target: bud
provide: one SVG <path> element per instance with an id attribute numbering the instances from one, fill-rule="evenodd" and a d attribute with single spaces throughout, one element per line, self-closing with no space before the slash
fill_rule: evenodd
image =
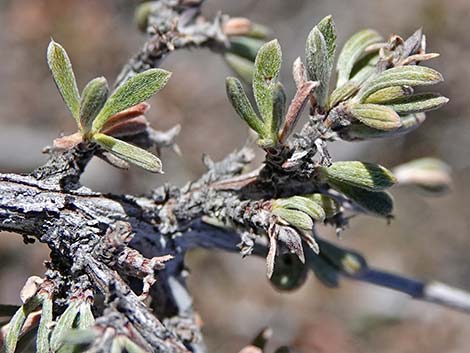
<path id="1" fill-rule="evenodd" d="M 323 222 L 325 218 L 325 212 L 318 202 L 316 202 L 309 198 L 300 196 L 294 196 L 289 198 L 276 200 L 273 204 L 273 210 L 278 208 L 282 208 L 301 211 L 305 213 L 315 220 L 321 222 Z"/>
<path id="2" fill-rule="evenodd" d="M 352 104 L 348 106 L 348 108 L 351 115 L 365 125 L 373 128 L 378 130 L 387 131 L 395 130 L 401 126 L 401 121 L 399 115 L 392 109 L 388 107 L 375 104 Z"/>
<path id="3" fill-rule="evenodd" d="M 313 220 L 309 215 L 304 212 L 297 210 L 280 207 L 272 209 L 272 214 L 279 217 L 283 221 L 288 224 L 292 225 L 292 226 L 301 230 L 311 231 L 313 227 Z"/>
<path id="4" fill-rule="evenodd" d="M 393 87 L 388 87 L 380 90 L 370 95 L 365 101 L 365 103 L 381 104 L 395 100 L 409 95 L 413 93 L 413 89 L 408 86 L 391 86 Z"/>
<path id="5" fill-rule="evenodd" d="M 334 216 L 340 212 L 340 206 L 337 201 L 333 198 L 319 193 L 314 193 L 316 194 L 305 195 L 303 195 L 316 203 L 323 209 L 325 214 L 325 218 L 330 218 Z"/>

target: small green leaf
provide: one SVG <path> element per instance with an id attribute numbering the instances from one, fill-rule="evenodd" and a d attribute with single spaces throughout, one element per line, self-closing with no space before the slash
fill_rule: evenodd
<path id="1" fill-rule="evenodd" d="M 372 104 L 350 104 L 349 109 L 351 115 L 365 125 L 379 130 L 388 131 L 395 130 L 401 126 L 401 121 L 399 115 L 392 109 L 388 107 L 380 105 Z"/>
<path id="2" fill-rule="evenodd" d="M 366 82 L 356 96 L 357 101 L 362 103 L 372 94 L 384 88 L 395 86 L 412 86 L 410 87 L 436 84 L 443 81 L 442 75 L 437 71 L 427 67 L 417 66 L 402 66 L 389 69 L 384 71 L 380 74 Z"/>
<path id="3" fill-rule="evenodd" d="M 42 302 L 42 311 L 36 339 L 36 353 L 50 353 L 49 335 L 51 330 L 51 326 L 53 318 L 53 303 L 51 297 L 45 296 Z"/>
<path id="4" fill-rule="evenodd" d="M 328 100 L 327 106 L 327 110 L 329 110 L 334 107 L 339 103 L 349 98 L 356 93 L 359 89 L 359 85 L 355 82 L 351 80 L 347 82 L 343 85 L 335 89 L 331 94 Z"/>
<path id="5" fill-rule="evenodd" d="M 284 199 L 279 199 L 273 202 L 273 209 L 280 207 L 290 209 L 301 211 L 309 215 L 313 219 L 320 222 L 323 222 L 325 218 L 325 212 L 320 205 L 309 198 L 300 196 L 294 196 Z"/>
<path id="6" fill-rule="evenodd" d="M 273 135 L 277 133 L 279 129 L 283 122 L 285 116 L 286 110 L 286 104 L 287 98 L 282 84 L 278 82 L 275 87 L 273 95 L 274 96 L 273 107 L 273 119 L 272 130 L 271 132 Z"/>
<path id="7" fill-rule="evenodd" d="M 369 96 L 365 101 L 365 103 L 379 104 L 383 104 L 403 97 L 409 95 L 413 93 L 413 89 L 411 87 L 403 86 L 391 86 L 393 87 L 388 87 L 377 91 Z"/>
<path id="8" fill-rule="evenodd" d="M 250 38 L 245 36 L 233 36 L 229 38 L 230 43 L 229 52 L 230 52 L 253 62 L 255 61 L 257 54 L 260 49 L 265 42 L 261 40 L 257 39 Z"/>
<path id="9" fill-rule="evenodd" d="M 251 83 L 253 78 L 254 70 L 254 63 L 246 59 L 234 54 L 227 53 L 223 55 L 227 64 L 233 71 L 236 74 L 246 83 Z"/>
<path id="10" fill-rule="evenodd" d="M 279 217 L 286 222 L 294 227 L 302 230 L 311 231 L 313 224 L 313 220 L 309 215 L 304 212 L 296 210 L 280 207 L 272 209 L 271 213 Z"/>
<path id="11" fill-rule="evenodd" d="M 108 119 L 113 115 L 146 100 L 164 87 L 168 81 L 172 73 L 162 69 L 149 69 L 132 77 L 115 90 L 106 102 L 104 106 L 93 122 L 92 130 L 93 134 L 99 132 Z"/>
<path id="12" fill-rule="evenodd" d="M 240 81 L 233 77 L 228 77 L 226 80 L 226 87 L 227 95 L 232 105 L 239 116 L 258 134 L 260 138 L 265 138 L 265 132 L 263 122 L 258 116 L 254 110 L 246 94 Z"/>
<path id="13" fill-rule="evenodd" d="M 282 55 L 280 46 L 277 40 L 269 41 L 261 47 L 255 61 L 255 72 L 253 78 L 253 91 L 260 114 L 264 122 L 264 128 L 266 137 L 272 139 L 274 143 L 277 142 L 277 133 L 272 133 L 277 130 L 274 127 L 275 124 L 273 114 L 273 110 L 274 94 L 276 89 L 277 79 L 281 67 Z"/>
<path id="14" fill-rule="evenodd" d="M 80 97 L 71 63 L 65 50 L 61 45 L 51 40 L 47 49 L 47 60 L 49 68 L 52 74 L 57 87 L 64 101 L 78 124 L 79 124 Z"/>
<path id="15" fill-rule="evenodd" d="M 390 187 L 396 183 L 396 179 L 389 170 L 377 164 L 355 161 L 342 161 L 333 163 L 330 167 L 320 167 L 319 170 L 321 176 L 330 184 L 338 185 L 341 184 L 347 185 L 372 191 L 378 191 L 386 189 Z"/>
<path id="16" fill-rule="evenodd" d="M 50 342 L 50 347 L 53 352 L 56 352 L 64 343 L 65 338 L 69 330 L 71 330 L 74 325 L 74 323 L 79 311 L 80 302 L 72 302 L 65 310 L 59 318 L 52 332 Z"/>
<path id="17" fill-rule="evenodd" d="M 329 88 L 329 84 L 333 63 L 336 46 L 336 33 L 334 23 L 331 16 L 327 16 L 316 26 L 312 30 L 307 38 L 306 47 L 306 65 L 308 78 L 313 81 L 318 81 L 320 85 L 315 92 L 315 96 L 320 107 L 325 107 L 327 100 Z"/>
<path id="18" fill-rule="evenodd" d="M 94 119 L 97 115 L 104 105 L 107 99 L 109 91 L 107 80 L 103 77 L 99 77 L 90 81 L 83 90 L 81 99 L 79 116 L 81 129 L 84 134 L 88 133 L 91 129 L 92 124 Z"/>
<path id="19" fill-rule="evenodd" d="M 78 328 L 81 329 L 86 329 L 93 326 L 95 321 L 91 308 L 91 304 L 87 302 L 85 302 L 80 305 L 79 314 Z"/>
<path id="20" fill-rule="evenodd" d="M 416 129 L 424 122 L 426 117 L 424 113 L 419 113 L 415 114 L 412 114 L 400 117 L 401 123 L 401 127 L 395 130 L 388 131 L 378 130 L 367 126 L 360 123 L 354 123 L 349 126 L 345 132 L 341 134 L 341 138 L 348 140 L 361 140 L 366 139 L 381 138 L 394 137 L 401 136 L 410 132 Z"/>
<path id="21" fill-rule="evenodd" d="M 305 195 L 303 195 L 316 203 L 323 209 L 325 214 L 325 218 L 330 218 L 334 216 L 340 212 L 340 206 L 336 200 L 328 196 L 318 193 L 314 193 L 316 194 Z"/>
<path id="22" fill-rule="evenodd" d="M 388 106 L 399 114 L 409 114 L 434 110 L 438 109 L 447 103 L 449 99 L 439 94 L 433 93 L 426 93 L 422 94 L 418 94 L 409 96 L 395 101 L 388 104 Z"/>
<path id="23" fill-rule="evenodd" d="M 40 303 L 38 297 L 34 297 L 19 308 L 13 316 L 9 323 L 8 330 L 5 337 L 4 346 L 5 353 L 14 353 L 18 343 L 20 336 L 21 330 L 25 322 L 28 315 L 37 308 Z"/>
<path id="24" fill-rule="evenodd" d="M 356 63 L 367 54 L 366 48 L 371 45 L 382 41 L 382 38 L 375 30 L 365 29 L 352 36 L 345 44 L 339 56 L 337 64 L 338 77 L 337 84 L 337 88 L 343 85 L 350 79 L 353 68 Z"/>
<path id="25" fill-rule="evenodd" d="M 363 58 L 358 61 L 354 66 L 350 75 L 352 81 L 353 81 L 357 84 L 361 84 L 371 77 L 377 70 L 377 64 L 380 60 L 380 56 L 376 50 L 367 55 Z"/>
<path id="26" fill-rule="evenodd" d="M 381 191 L 376 192 L 353 186 L 340 183 L 333 183 L 332 186 L 354 202 L 364 211 L 372 215 L 383 217 L 389 216 L 393 210 L 393 199 L 389 193 Z"/>
<path id="27" fill-rule="evenodd" d="M 110 152 L 116 156 L 151 172 L 158 173 L 162 173 L 162 165 L 160 159 L 151 153 L 131 144 L 125 142 L 104 134 L 98 133 L 93 136 L 93 140 L 106 150 Z"/>

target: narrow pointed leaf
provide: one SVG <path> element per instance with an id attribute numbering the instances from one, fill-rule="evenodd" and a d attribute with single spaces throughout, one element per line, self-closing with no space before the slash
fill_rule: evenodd
<path id="1" fill-rule="evenodd" d="M 339 56 L 337 64 L 338 77 L 337 84 L 338 87 L 343 85 L 350 79 L 353 68 L 356 63 L 367 54 L 365 50 L 370 45 L 382 41 L 382 38 L 375 30 L 365 29 L 352 36 L 345 44 Z"/>
<path id="2" fill-rule="evenodd" d="M 389 170 L 377 164 L 355 161 L 341 161 L 333 163 L 330 167 L 320 167 L 319 170 L 321 176 L 327 180 L 327 182 L 335 185 L 339 184 L 343 184 L 373 191 L 378 191 L 386 189 L 390 187 L 396 183 L 396 179 Z"/>
<path id="3" fill-rule="evenodd" d="M 172 73 L 162 69 L 150 69 L 134 76 L 125 82 L 115 90 L 106 102 L 104 106 L 93 122 L 93 126 L 92 130 L 94 133 L 99 132 L 108 119 L 113 115 L 146 100 L 164 87 L 168 81 Z"/>
<path id="4" fill-rule="evenodd" d="M 44 297 L 42 304 L 42 310 L 40 322 L 38 329 L 36 340 L 36 349 L 37 353 L 49 353 L 50 351 L 49 337 L 51 324 L 53 319 L 53 303 L 51 297 Z"/>
<path id="5" fill-rule="evenodd" d="M 274 126 L 273 107 L 275 88 L 276 90 L 277 79 L 281 67 L 282 55 L 280 46 L 277 40 L 273 40 L 263 45 L 259 51 L 255 61 L 255 71 L 253 79 L 253 91 L 260 114 L 264 122 L 265 135 L 271 139 L 275 143 L 277 139 L 277 134 L 271 132 L 275 131 Z"/>
<path id="6" fill-rule="evenodd" d="M 351 80 L 347 82 L 343 85 L 335 89 L 331 94 L 328 100 L 327 106 L 327 110 L 328 110 L 334 107 L 339 103 L 349 98 L 355 94 L 359 89 L 359 85 L 355 82 Z"/>
<path id="7" fill-rule="evenodd" d="M 103 77 L 99 77 L 92 80 L 87 84 L 82 93 L 79 115 L 80 119 L 80 125 L 82 129 L 83 133 L 88 133 L 91 129 L 93 121 L 97 115 L 104 105 L 108 96 L 109 90 L 107 80 Z"/>
<path id="8" fill-rule="evenodd" d="M 74 323 L 79 311 L 79 307 L 80 303 L 76 302 L 72 302 L 66 309 L 59 318 L 57 322 L 51 335 L 50 343 L 50 347 L 53 352 L 57 351 L 64 343 L 65 338 L 67 335 L 68 331 L 72 329 Z"/>
<path id="9" fill-rule="evenodd" d="M 398 114 L 394 110 L 389 107 L 373 104 L 353 104 L 349 106 L 349 110 L 351 115 L 362 123 L 366 125 L 375 129 L 386 131 L 395 130 L 401 126 L 401 120 Z"/>
<path id="10" fill-rule="evenodd" d="M 232 105 L 239 116 L 262 138 L 266 137 L 263 122 L 258 116 L 254 110 L 245 92 L 241 83 L 238 79 L 229 76 L 226 80 L 226 87 L 227 95 Z"/>
<path id="11" fill-rule="evenodd" d="M 418 94 L 406 97 L 402 99 L 391 102 L 388 106 L 399 114 L 409 114 L 434 110 L 438 109 L 447 103 L 449 99 L 439 94 L 433 93 L 426 93 L 422 94 Z"/>
<path id="12" fill-rule="evenodd" d="M 356 84 L 360 85 L 368 79 L 375 73 L 377 72 L 377 64 L 380 59 L 378 52 L 372 52 L 363 58 L 358 61 L 354 66 L 350 75 L 350 80 L 354 81 Z"/>
<path id="13" fill-rule="evenodd" d="M 52 74 L 57 87 L 62 97 L 68 108 L 79 125 L 80 97 L 75 77 L 70 60 L 64 48 L 59 44 L 51 40 L 47 50 L 47 60 L 49 68 Z"/>
<path id="14" fill-rule="evenodd" d="M 364 102 L 370 95 L 381 89 L 393 86 L 419 86 L 430 85 L 442 82 L 443 79 L 440 73 L 430 68 L 419 66 L 404 66 L 388 69 L 367 82 L 364 85 L 359 92 L 356 99 L 360 102 Z"/>
<path id="15" fill-rule="evenodd" d="M 328 53 L 328 63 L 332 68 L 336 49 L 336 42 L 337 38 L 335 24 L 331 15 L 329 15 L 324 18 L 318 23 L 317 27 L 322 34 L 325 40 Z"/>
<path id="16" fill-rule="evenodd" d="M 93 136 L 93 140 L 106 150 L 120 158 L 135 165 L 154 173 L 162 173 L 162 165 L 159 158 L 151 153 L 136 146 L 104 134 L 98 133 Z"/>
<path id="17" fill-rule="evenodd" d="M 28 315 L 37 308 L 40 302 L 38 297 L 34 297 L 19 308 L 13 316 L 9 323 L 8 330 L 5 337 L 4 346 L 5 353 L 14 353 L 18 343 L 20 336 L 21 330 L 25 322 Z"/>
<path id="18" fill-rule="evenodd" d="M 253 78 L 254 70 L 254 63 L 251 61 L 234 54 L 227 53 L 223 56 L 227 64 L 232 70 L 236 74 L 246 83 L 251 83 Z"/>

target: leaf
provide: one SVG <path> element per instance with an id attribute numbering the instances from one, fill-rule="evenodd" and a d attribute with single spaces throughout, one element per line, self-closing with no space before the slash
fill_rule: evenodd
<path id="1" fill-rule="evenodd" d="M 253 62 L 234 54 L 227 53 L 223 55 L 227 64 L 233 71 L 236 74 L 246 83 L 251 83 L 252 81 L 254 70 L 254 66 Z"/>
<path id="2" fill-rule="evenodd" d="M 274 128 L 275 124 L 273 114 L 273 110 L 274 92 L 276 88 L 277 79 L 281 67 L 282 55 L 280 46 L 277 40 L 269 41 L 261 47 L 255 61 L 255 70 L 253 78 L 253 91 L 260 114 L 264 122 L 264 128 L 266 137 L 273 140 L 274 143 L 277 142 L 277 132 Z"/>
<path id="3" fill-rule="evenodd" d="M 366 48 L 371 45 L 379 42 L 383 40 L 381 36 L 376 31 L 369 29 L 365 29 L 354 34 L 344 45 L 338 58 L 337 67 L 338 74 L 337 87 L 339 87 L 343 85 L 350 79 L 353 68 L 356 63 L 367 54 Z"/>
<path id="4" fill-rule="evenodd" d="M 327 101 L 329 86 L 329 82 L 333 64 L 335 48 L 336 48 L 336 34 L 333 20 L 330 15 L 321 21 L 318 25 L 314 27 L 307 38 L 306 47 L 306 66 L 308 77 L 310 80 L 319 82 L 319 86 L 315 91 L 315 96 L 320 107 L 325 107 Z"/>
<path id="5" fill-rule="evenodd" d="M 341 134 L 341 138 L 348 140 L 358 140 L 378 138 L 394 137 L 401 136 L 410 132 L 416 129 L 424 122 L 426 117 L 424 113 L 419 113 L 417 114 L 412 114 L 400 117 L 401 123 L 401 127 L 395 130 L 389 131 L 378 130 L 359 123 L 357 124 L 354 123 L 349 126 L 345 132 Z"/>
<path id="6" fill-rule="evenodd" d="M 95 321 L 91 308 L 91 304 L 86 302 L 85 302 L 80 305 L 79 314 L 78 328 L 81 329 L 85 329 L 89 328 L 93 326 Z"/>
<path id="7" fill-rule="evenodd" d="M 280 207 L 278 208 L 274 208 L 270 213 L 279 217 L 287 223 L 299 229 L 310 231 L 313 226 L 313 221 L 309 215 L 301 211 L 290 209 Z"/>
<path id="8" fill-rule="evenodd" d="M 335 199 L 334 199 L 330 197 L 319 193 L 314 193 L 316 194 L 305 195 L 303 195 L 319 205 L 324 211 L 325 215 L 325 218 L 330 218 L 334 216 L 340 212 L 340 206 Z"/>
<path id="9" fill-rule="evenodd" d="M 419 94 L 408 96 L 390 103 L 388 106 L 399 114 L 409 114 L 434 110 L 438 109 L 447 103 L 449 99 L 439 94 L 433 93 L 422 93 L 424 94 Z"/>
<path id="10" fill-rule="evenodd" d="M 20 307 L 13 316 L 8 325 L 8 330 L 5 337 L 4 346 L 5 353 L 14 353 L 18 343 L 20 336 L 21 330 L 26 320 L 27 316 L 37 308 L 40 303 L 39 299 L 35 296 L 30 300 Z"/>
<path id="11" fill-rule="evenodd" d="M 226 87 L 227 95 L 232 105 L 239 116 L 258 134 L 260 138 L 265 138 L 265 132 L 263 122 L 257 115 L 248 99 L 241 83 L 239 80 L 233 77 L 227 77 L 226 80 Z"/>
<path id="12" fill-rule="evenodd" d="M 301 196 L 293 196 L 288 198 L 275 200 L 273 204 L 273 209 L 280 207 L 280 208 L 284 208 L 302 211 L 307 214 L 313 219 L 320 222 L 323 222 L 325 218 L 325 212 L 320 205 L 309 198 Z"/>
<path id="13" fill-rule="evenodd" d="M 352 81 L 348 81 L 343 85 L 337 88 L 333 91 L 329 97 L 327 105 L 327 110 L 329 110 L 334 107 L 339 103 L 351 97 L 352 96 L 359 90 L 359 86 L 356 82 Z"/>
<path id="14" fill-rule="evenodd" d="M 333 163 L 330 167 L 320 167 L 319 170 L 321 176 L 326 179 L 329 184 L 340 185 L 347 185 L 372 191 L 380 191 L 390 187 L 396 183 L 396 179 L 389 170 L 377 164 L 355 161 L 341 161 Z"/>
<path id="15" fill-rule="evenodd" d="M 36 353 L 50 353 L 49 336 L 51 330 L 50 328 L 52 323 L 53 317 L 53 303 L 51 297 L 45 296 L 42 302 L 42 311 L 36 339 Z"/>
<path id="16" fill-rule="evenodd" d="M 443 81 L 442 75 L 437 71 L 427 67 L 417 66 L 403 66 L 389 69 L 384 71 L 380 74 L 366 82 L 356 96 L 357 101 L 362 103 L 372 94 L 381 89 L 394 86 L 420 86 L 436 84 Z"/>
<path id="17" fill-rule="evenodd" d="M 384 217 L 388 216 L 392 213 L 393 209 L 393 199 L 389 193 L 381 191 L 375 192 L 361 188 L 355 187 L 350 185 L 338 183 L 332 183 L 334 188 L 342 193 L 358 205 L 363 210 L 367 213 L 377 216 Z"/>
<path id="18" fill-rule="evenodd" d="M 151 153 L 138 147 L 123 141 L 104 134 L 98 133 L 93 136 L 93 140 L 106 150 L 118 157 L 126 161 L 136 165 L 151 172 L 158 173 L 162 173 L 162 164 L 159 158 Z"/>
<path id="19" fill-rule="evenodd" d="M 92 132 L 95 133 L 99 132 L 108 119 L 113 115 L 146 100 L 164 87 L 168 81 L 172 73 L 162 69 L 149 69 L 132 77 L 116 89 L 109 98 L 100 112 L 99 112 L 92 125 Z"/>
<path id="20" fill-rule="evenodd" d="M 78 124 L 79 124 L 80 97 L 75 77 L 70 60 L 65 50 L 62 46 L 51 39 L 47 49 L 47 60 L 49 68 L 52 74 L 57 87 L 64 101 Z"/>
<path id="21" fill-rule="evenodd" d="M 380 56 L 377 50 L 367 55 L 363 58 L 358 61 L 354 66 L 350 75 L 351 79 L 349 79 L 353 81 L 357 84 L 360 85 L 372 76 L 377 70 L 377 65 L 380 59 Z"/>
<path id="22" fill-rule="evenodd" d="M 99 77 L 92 80 L 87 84 L 82 93 L 82 98 L 81 98 L 79 115 L 80 119 L 80 124 L 82 132 L 86 134 L 90 131 L 94 119 L 97 115 L 104 105 L 107 99 L 109 91 L 107 80 L 103 77 Z"/>
<path id="23" fill-rule="evenodd" d="M 59 318 L 52 332 L 50 342 L 50 347 L 53 352 L 56 352 L 64 343 L 64 341 L 68 333 L 72 328 L 79 311 L 79 307 L 80 303 L 76 301 L 70 304 L 65 310 Z"/>
<path id="24" fill-rule="evenodd" d="M 234 36 L 229 39 L 230 44 L 229 51 L 230 52 L 246 59 L 252 62 L 254 62 L 256 58 L 258 52 L 265 42 L 263 40 L 255 39 L 244 36 Z"/>
<path id="25" fill-rule="evenodd" d="M 393 87 L 388 87 L 377 91 L 369 96 L 365 101 L 365 103 L 379 104 L 383 104 L 403 97 L 409 95 L 413 93 L 413 88 L 406 86 L 391 86 Z"/>
<path id="26" fill-rule="evenodd" d="M 395 130 L 401 126 L 401 121 L 399 115 L 392 109 L 388 107 L 380 105 L 372 104 L 352 104 L 348 107 L 351 115 L 362 123 L 366 125 L 375 129 L 387 131 Z"/>

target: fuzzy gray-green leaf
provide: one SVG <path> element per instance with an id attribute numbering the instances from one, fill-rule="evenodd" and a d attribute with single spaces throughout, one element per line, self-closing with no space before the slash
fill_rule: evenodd
<path id="1" fill-rule="evenodd" d="M 376 31 L 369 29 L 365 29 L 353 35 L 345 44 L 339 56 L 337 64 L 338 77 L 337 84 L 338 87 L 344 85 L 350 78 L 354 65 L 362 58 L 366 55 L 366 48 L 372 44 L 380 42 L 382 38 Z"/>
<path id="2" fill-rule="evenodd" d="M 80 305 L 79 314 L 78 328 L 81 329 L 86 329 L 94 325 L 95 320 L 91 309 L 91 304 L 86 302 Z"/>
<path id="3" fill-rule="evenodd" d="M 273 126 L 274 124 L 273 110 L 274 94 L 276 87 L 277 79 L 281 67 L 282 55 L 280 46 L 277 40 L 273 40 L 263 45 L 259 51 L 255 61 L 255 72 L 253 78 L 253 91 L 258 108 L 259 111 L 264 122 L 264 129 L 267 136 L 274 140 L 278 137 L 271 132 L 275 131 Z"/>
<path id="4" fill-rule="evenodd" d="M 449 99 L 436 93 L 423 93 L 409 96 L 392 102 L 387 105 L 399 114 L 409 114 L 434 110 L 438 109 L 447 103 Z"/>
<path id="5" fill-rule="evenodd" d="M 366 82 L 357 95 L 356 98 L 358 102 L 363 102 L 372 94 L 384 88 L 395 86 L 412 86 L 410 87 L 436 84 L 444 80 L 441 74 L 435 70 L 427 67 L 419 66 L 402 66 L 389 69 L 384 71 L 375 77 Z"/>
<path id="6" fill-rule="evenodd" d="M 49 68 L 52 74 L 57 87 L 64 101 L 78 124 L 79 124 L 80 97 L 75 77 L 70 60 L 64 48 L 59 44 L 52 40 L 51 40 L 47 49 L 47 60 Z"/>
<path id="7" fill-rule="evenodd" d="M 278 207 L 296 210 L 301 211 L 309 215 L 313 219 L 320 222 L 323 222 L 325 218 L 325 212 L 320 205 L 309 198 L 301 196 L 293 196 L 288 198 L 276 200 L 273 205 L 273 208 L 278 208 Z"/>
<path id="8" fill-rule="evenodd" d="M 347 82 L 343 85 L 337 88 L 333 91 L 329 97 L 327 105 L 327 110 L 328 110 L 334 107 L 339 103 L 349 98 L 356 93 L 359 89 L 359 85 L 355 82 L 352 80 Z"/>
<path id="9" fill-rule="evenodd" d="M 254 70 L 254 64 L 252 61 L 231 53 L 224 54 L 224 58 L 227 64 L 233 71 L 236 74 L 244 81 L 247 83 L 251 83 L 253 78 Z"/>
<path id="10" fill-rule="evenodd" d="M 313 220 L 309 215 L 304 212 L 298 210 L 290 209 L 282 207 L 276 207 L 272 209 L 272 214 L 279 217 L 289 224 L 299 229 L 310 231 L 313 226 Z"/>
<path id="11" fill-rule="evenodd" d="M 99 132 L 108 119 L 113 115 L 133 106 L 146 100 L 165 86 L 171 75 L 171 73 L 162 69 L 150 69 L 134 76 L 125 82 L 115 90 L 106 102 L 104 106 L 93 122 L 93 126 L 92 130 L 94 133 Z"/>
<path id="12" fill-rule="evenodd" d="M 80 302 L 72 302 L 66 309 L 59 318 L 57 322 L 51 335 L 50 343 L 50 347 L 53 352 L 57 351 L 61 347 L 68 332 L 73 327 L 74 323 L 79 311 Z"/>
<path id="13" fill-rule="evenodd" d="M 83 90 L 80 105 L 79 118 L 80 116 L 80 125 L 83 133 L 88 133 L 91 129 L 92 124 L 94 119 L 97 115 L 104 105 L 108 97 L 109 89 L 107 81 L 104 77 L 99 77 L 90 81 Z"/>
<path id="14" fill-rule="evenodd" d="M 383 104 L 404 97 L 413 93 L 413 88 L 406 86 L 391 86 L 377 91 L 369 96 L 365 101 L 365 103 L 378 104 Z"/>
<path id="15" fill-rule="evenodd" d="M 343 184 L 372 191 L 380 191 L 388 188 L 396 183 L 396 179 L 389 170 L 377 164 L 357 161 L 341 161 L 333 163 L 330 167 L 319 167 L 320 175 L 326 179 L 328 183 L 335 184 L 333 185 Z"/>
<path id="16" fill-rule="evenodd" d="M 136 146 L 104 134 L 98 133 L 93 136 L 93 140 L 97 142 L 102 147 L 116 156 L 124 160 L 151 172 L 158 173 L 162 173 L 162 165 L 159 158 L 151 153 Z"/>
<path id="17" fill-rule="evenodd" d="M 320 85 L 315 91 L 315 96 L 320 107 L 325 107 L 327 100 L 329 87 L 329 83 L 331 74 L 336 46 L 336 34 L 333 21 L 330 15 L 328 16 L 312 29 L 307 39 L 306 46 L 306 66 L 308 78 L 313 81 L 318 81 Z"/>
<path id="18" fill-rule="evenodd" d="M 265 132 L 263 122 L 258 116 L 254 110 L 248 98 L 240 81 L 236 78 L 232 77 L 228 77 L 226 80 L 226 87 L 227 95 L 232 105 L 237 113 L 261 138 L 265 138 Z"/>
<path id="19" fill-rule="evenodd" d="M 50 351 L 49 337 L 50 329 L 52 323 L 53 317 L 53 305 L 52 298 L 45 296 L 42 302 L 42 308 L 41 317 L 38 329 L 36 340 L 36 353 L 49 353 Z"/>
<path id="20" fill-rule="evenodd" d="M 388 107 L 380 105 L 374 104 L 351 104 L 349 107 L 350 114 L 362 123 L 372 128 L 385 131 L 389 131 L 397 129 L 401 126 L 401 121 L 399 115 L 392 109 Z"/>
<path id="21" fill-rule="evenodd" d="M 385 217 L 390 215 L 393 210 L 393 199 L 389 193 L 381 191 L 376 192 L 357 187 L 350 185 L 339 183 L 333 183 L 332 186 L 353 201 L 367 213 L 377 216 Z"/>
<path id="22" fill-rule="evenodd" d="M 319 205 L 324 211 L 325 215 L 325 218 L 330 218 L 339 213 L 340 211 L 340 206 L 336 200 L 326 195 L 325 195 L 318 193 L 313 193 L 315 194 L 304 195 L 304 197 L 308 198 Z"/>
<path id="23" fill-rule="evenodd" d="M 8 330 L 5 337 L 4 344 L 3 348 L 5 353 L 14 353 L 17 346 L 19 340 L 22 327 L 25 322 L 27 317 L 33 310 L 37 308 L 40 303 L 40 299 L 36 296 L 35 296 L 19 308 L 13 316 L 9 323 Z"/>

